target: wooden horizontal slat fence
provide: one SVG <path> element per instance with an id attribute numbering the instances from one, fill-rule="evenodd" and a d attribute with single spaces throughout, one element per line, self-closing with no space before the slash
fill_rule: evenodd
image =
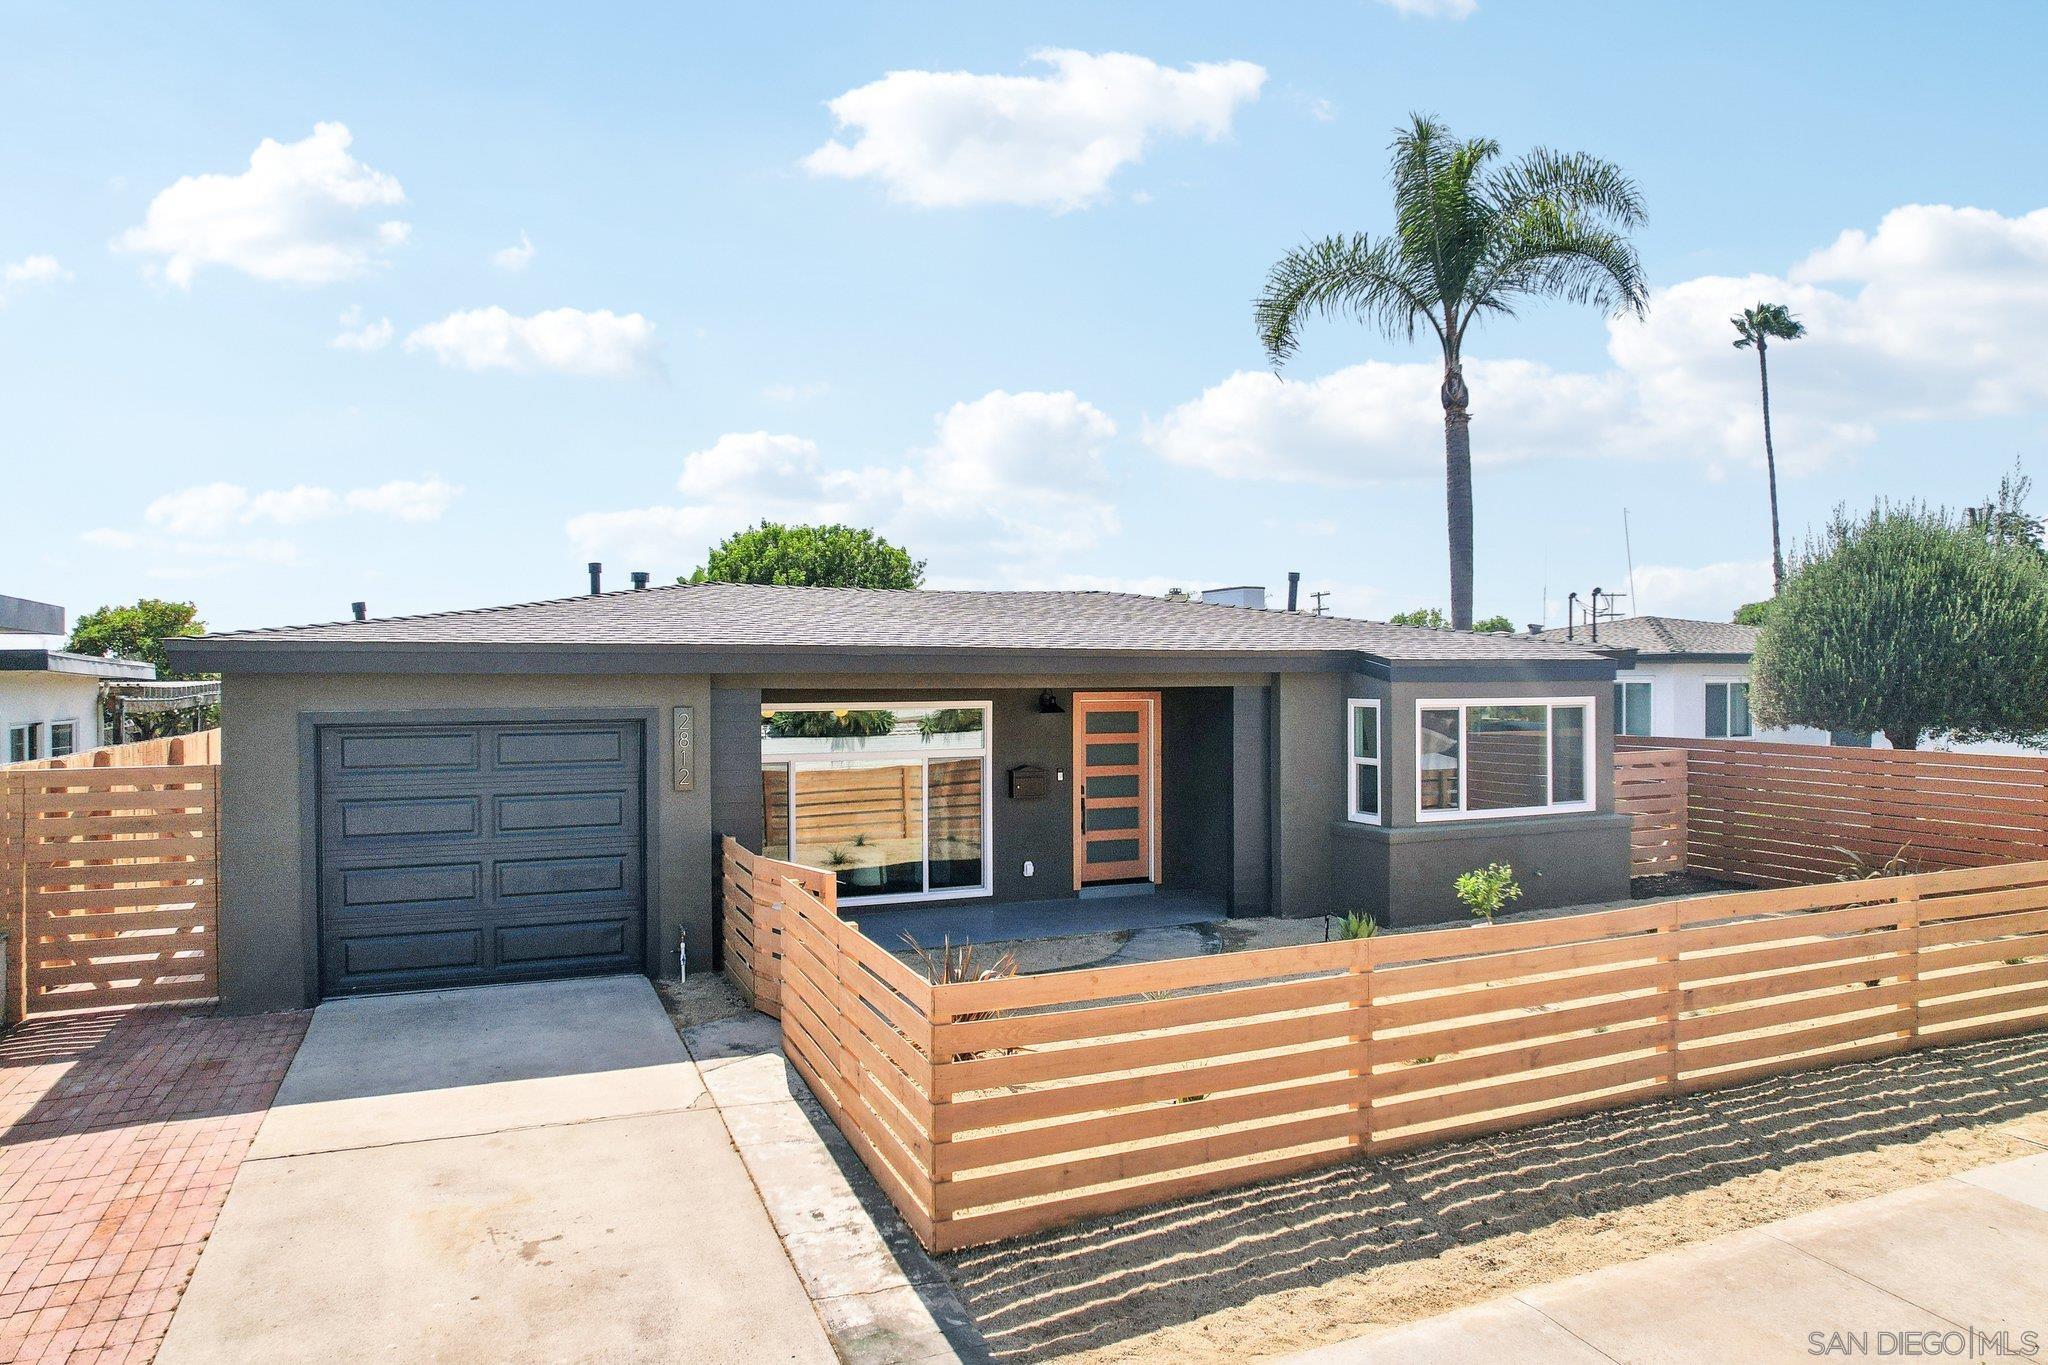
<path id="1" fill-rule="evenodd" d="M 1 771 L 209 764 L 220 762 L 220 730 L 216 728 L 190 734 L 80 750 L 68 755 L 4 766 Z"/>
<path id="2" fill-rule="evenodd" d="M 1659 748 L 1615 752 L 1614 801 L 1615 812 L 1632 816 L 1630 876 L 1634 877 L 1683 872 L 1687 866 L 1687 757 L 1683 750 Z"/>
<path id="3" fill-rule="evenodd" d="M 920 801 L 928 799 L 933 838 L 940 838 L 969 826 L 978 827 L 983 805 L 980 758 L 934 761 L 926 795 L 920 764 L 840 769 L 797 769 L 796 812 L 800 842 L 808 846 L 850 843 L 858 835 L 875 841 L 920 839 L 923 834 Z M 788 848 L 789 774 L 782 766 L 763 768 L 765 841 L 774 846 Z"/>
<path id="4" fill-rule="evenodd" d="M 217 996 L 216 908 L 219 767 L 213 763 L 150 766 L 8 769 L 0 772 L 0 913 L 18 929 L 17 978 L 8 985 L 18 1013 L 206 1000 Z"/>
<path id="5" fill-rule="evenodd" d="M 2048 857 L 2048 759 L 1929 751 L 1893 751 L 1739 740 L 1619 739 L 1616 759 L 1648 749 L 1683 751 L 1687 762 L 1686 866 L 1703 875 L 1754 885 L 1796 885 L 1827 881 L 1898 859 L 1910 870 L 1987 866 Z"/>
<path id="6" fill-rule="evenodd" d="M 1538 920 L 932 987 L 838 916 L 829 881 L 821 895 L 787 879 L 781 919 L 783 1036 L 789 1054 L 928 1249 L 947 1250 L 1370 1153 L 1390 1152 L 1799 1069 L 2042 1027 L 2048 1020 L 2048 861 L 1842 884 L 1740 892 Z"/>
<path id="7" fill-rule="evenodd" d="M 833 876 L 825 871 L 771 859 L 750 852 L 730 835 L 720 839 L 721 919 L 723 969 L 756 1010 L 772 1016 L 780 1015 L 782 942 L 781 933 L 787 882 L 793 878 L 816 896 L 830 896 L 836 887 Z"/>

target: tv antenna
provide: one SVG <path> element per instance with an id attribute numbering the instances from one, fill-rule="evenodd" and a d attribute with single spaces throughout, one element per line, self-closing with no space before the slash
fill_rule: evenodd
<path id="1" fill-rule="evenodd" d="M 1313 602 L 1312 615 L 1320 617 L 1329 613 L 1324 599 L 1331 595 L 1328 591 L 1314 591 L 1309 594 Z"/>

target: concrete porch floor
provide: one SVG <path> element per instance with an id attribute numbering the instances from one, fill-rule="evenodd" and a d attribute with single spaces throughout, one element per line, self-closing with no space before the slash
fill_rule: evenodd
<path id="1" fill-rule="evenodd" d="M 1227 905 L 1221 896 L 1161 891 L 1149 894 L 1052 898 L 1021 902 L 994 902 L 978 900 L 939 905 L 861 907 L 858 902 L 843 902 L 841 916 L 857 922 L 865 936 L 892 952 L 906 951 L 906 933 L 924 947 L 936 947 L 949 936 L 953 944 L 1011 942 L 1169 928 L 1227 920 Z"/>

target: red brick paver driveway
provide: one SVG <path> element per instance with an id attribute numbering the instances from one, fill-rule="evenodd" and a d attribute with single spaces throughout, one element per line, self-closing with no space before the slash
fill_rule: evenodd
<path id="1" fill-rule="evenodd" d="M 126 1014 L 96 1013 L 30 1022 L 0 1042 L 0 1361 L 149 1362 L 153 1357 L 242 1160 L 310 1021 L 305 1012 L 225 1019 L 188 1011 L 149 1010 Z"/>

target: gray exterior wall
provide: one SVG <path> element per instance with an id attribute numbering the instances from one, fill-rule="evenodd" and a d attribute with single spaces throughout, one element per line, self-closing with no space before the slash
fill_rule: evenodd
<path id="1" fill-rule="evenodd" d="M 313 932 L 313 851 L 306 825 L 315 773 L 303 750 L 309 717 L 362 715 L 481 718 L 484 711 L 552 716 L 647 713 L 646 751 L 654 780 L 647 818 L 649 926 L 646 960 L 657 970 L 672 974 L 678 933 L 688 931 L 693 966 L 709 967 L 713 905 L 712 783 L 705 780 L 718 761 L 710 724 L 711 691 L 707 677 L 585 677 L 574 680 L 528 675 L 362 675 L 276 676 L 232 674 L 224 678 L 219 932 L 223 1007 L 238 1012 L 304 1007 L 318 998 Z M 671 707 L 695 707 L 697 780 L 691 793 L 673 791 Z"/>

